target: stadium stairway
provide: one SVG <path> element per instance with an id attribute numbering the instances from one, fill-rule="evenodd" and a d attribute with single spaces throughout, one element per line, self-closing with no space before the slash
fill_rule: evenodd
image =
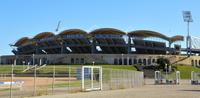
<path id="1" fill-rule="evenodd" d="M 172 64 L 177 64 L 177 63 L 187 59 L 190 57 L 186 56 L 188 57 L 181 57 L 177 60 L 174 62 L 170 64 L 174 65 Z"/>
<path id="2" fill-rule="evenodd" d="M 144 77 L 147 78 L 154 78 L 155 67 L 153 66 L 145 66 L 137 65 L 135 66 L 138 72 L 139 71 L 143 71 L 144 73 Z"/>

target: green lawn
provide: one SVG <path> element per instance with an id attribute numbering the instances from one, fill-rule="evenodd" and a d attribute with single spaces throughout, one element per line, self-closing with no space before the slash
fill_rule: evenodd
<path id="1" fill-rule="evenodd" d="M 71 71 L 71 73 L 74 73 L 75 72 L 77 68 L 81 68 L 81 65 L 55 65 L 56 67 L 55 69 L 57 74 L 60 73 L 68 73 L 66 72 Z M 136 68 L 132 66 L 120 65 L 96 65 L 98 66 L 102 66 L 104 68 L 118 69 L 131 70 L 136 70 Z M 33 70 L 28 71 L 23 73 L 22 71 L 27 68 L 25 67 L 27 66 L 18 65 L 16 66 L 14 66 L 14 73 L 17 74 L 32 73 L 33 73 Z M 47 66 L 38 70 L 37 69 L 37 73 L 45 73 L 43 74 L 52 73 L 53 71 L 53 67 L 55 66 L 51 65 L 47 65 Z M 0 68 L 0 74 L 7 74 L 11 73 L 11 65 L 1 65 Z M 89 66 L 93 66 L 91 65 L 86 65 Z M 69 69 L 70 67 L 70 71 Z"/>
<path id="2" fill-rule="evenodd" d="M 180 71 L 181 77 L 181 79 L 190 79 L 191 75 L 192 70 L 193 71 L 196 72 L 200 72 L 200 68 L 195 67 L 191 66 L 185 66 L 187 65 L 183 66 L 185 65 L 178 65 L 177 68 L 178 71 Z"/>

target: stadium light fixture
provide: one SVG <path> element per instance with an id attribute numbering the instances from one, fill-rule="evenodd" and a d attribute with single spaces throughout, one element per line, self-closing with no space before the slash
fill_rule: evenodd
<path id="1" fill-rule="evenodd" d="M 193 22 L 192 16 L 190 11 L 183 11 L 183 18 L 184 22 L 187 22 L 187 36 L 186 41 L 187 53 L 189 57 L 191 53 L 190 49 L 191 47 L 191 42 L 190 31 L 189 26 L 190 22 Z M 189 52 L 190 52 L 190 53 L 189 54 Z"/>
<path id="2" fill-rule="evenodd" d="M 193 22 L 192 16 L 190 11 L 183 11 L 183 16 L 184 22 Z"/>
<path id="3" fill-rule="evenodd" d="M 93 67 L 95 63 L 95 62 L 96 61 L 91 62 L 93 63 Z"/>
<path id="4" fill-rule="evenodd" d="M 71 48 L 70 47 L 66 47 L 67 50 L 71 52 L 72 52 Z"/>
<path id="5" fill-rule="evenodd" d="M 47 63 L 47 57 L 48 59 L 47 55 L 48 53 L 44 50 L 41 51 L 46 54 L 46 65 Z"/>
<path id="6" fill-rule="evenodd" d="M 48 53 L 44 50 L 41 51 L 46 54 Z"/>

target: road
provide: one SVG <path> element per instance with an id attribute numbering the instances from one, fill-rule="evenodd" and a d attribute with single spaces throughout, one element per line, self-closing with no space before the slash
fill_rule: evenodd
<path id="1" fill-rule="evenodd" d="M 146 85 L 142 87 L 138 87 L 129 89 L 111 90 L 107 91 L 102 91 L 84 92 L 71 94 L 57 95 L 47 96 L 31 97 L 34 98 L 200 98 L 200 85 L 198 86 L 194 85 L 190 85 L 188 80 L 182 80 L 180 85 L 153 85 L 153 81 L 151 80 L 147 80 L 145 81 Z"/>

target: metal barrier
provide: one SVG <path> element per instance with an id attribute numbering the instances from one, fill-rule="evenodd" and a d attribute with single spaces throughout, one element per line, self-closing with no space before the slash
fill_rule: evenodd
<path id="1" fill-rule="evenodd" d="M 191 84 L 194 85 L 200 85 L 200 73 L 192 71 L 191 74 Z"/>
<path id="2" fill-rule="evenodd" d="M 159 71 L 155 71 L 154 78 L 155 84 L 180 84 L 180 71 L 176 71 L 175 73 L 166 73 L 164 74 Z"/>
<path id="3" fill-rule="evenodd" d="M 11 95 L 12 97 L 13 98 L 20 98 L 34 96 L 46 95 L 71 93 L 82 92 L 83 88 L 82 80 L 82 76 L 83 72 L 81 71 L 82 67 L 83 66 L 78 66 L 74 65 L 76 66 L 48 66 L 41 68 L 37 70 L 28 70 L 25 72 L 23 72 L 24 70 L 25 69 L 18 66 L 14 66 L 13 69 L 13 73 L 16 75 L 6 75 L 6 81 L 5 79 L 5 74 L 9 74 L 11 73 L 6 73 L 3 75 L 1 75 L 0 82 L 1 82 L 5 81 L 10 82 L 8 85 L 4 86 L 0 85 L 0 98 L 10 98 Z M 99 66 L 100 70 L 94 66 L 95 67 L 93 70 L 93 75 L 89 74 L 85 70 L 86 75 L 83 79 L 85 79 L 85 83 L 89 83 L 90 85 L 88 86 L 91 86 L 92 82 L 87 80 L 93 80 L 93 88 L 102 88 L 100 89 L 102 90 L 124 89 L 136 87 L 145 85 L 144 84 L 144 77 L 143 72 L 133 71 L 132 70 L 114 69 L 102 68 L 101 72 L 101 66 L 100 68 Z M 15 84 L 17 81 L 21 81 L 22 85 L 19 89 L 19 84 L 17 87 Z M 87 84 L 84 84 L 86 88 Z M 100 84 L 102 85 L 99 87 L 99 83 Z M 102 77 L 100 76 L 102 72 Z M 101 80 L 102 78 L 102 83 L 100 82 Z"/>

